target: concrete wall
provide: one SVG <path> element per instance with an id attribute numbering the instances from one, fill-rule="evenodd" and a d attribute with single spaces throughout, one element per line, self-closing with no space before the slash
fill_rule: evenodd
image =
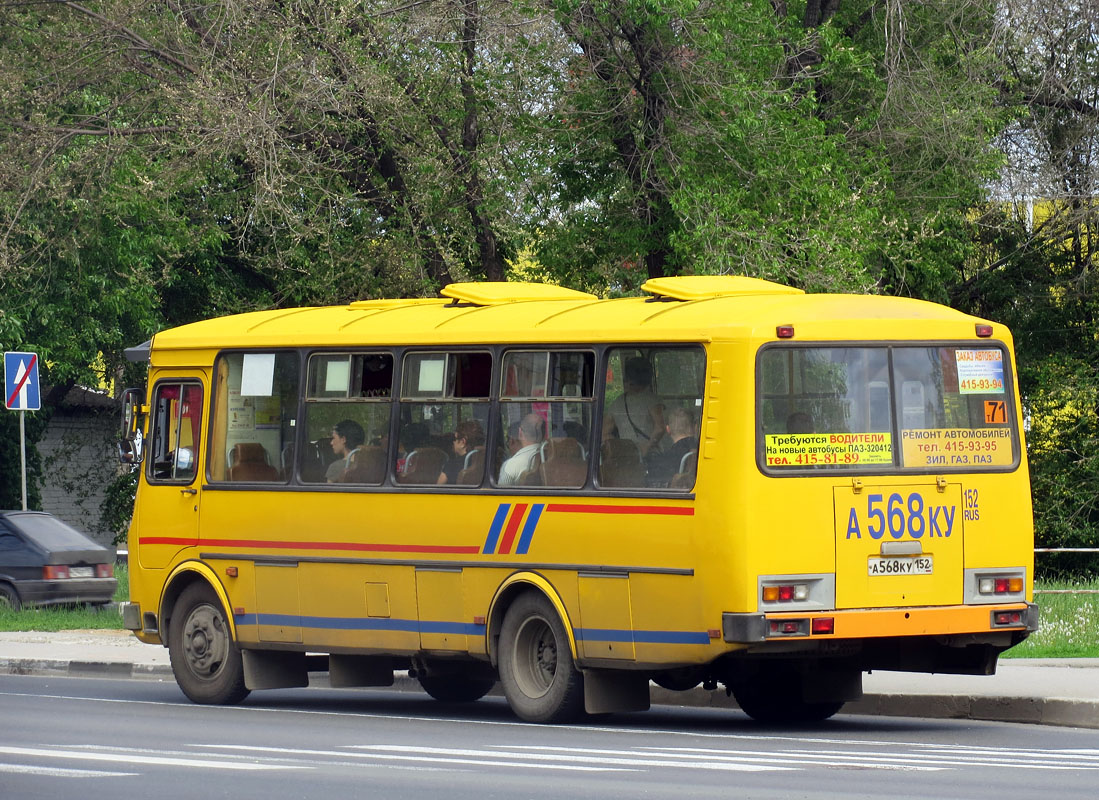
<path id="1" fill-rule="evenodd" d="M 104 530 L 100 518 L 105 489 L 118 473 L 119 467 L 116 443 L 118 439 L 119 413 L 113 408 L 64 407 L 55 410 L 44 437 L 37 445 L 43 464 L 43 473 L 40 485 L 43 508 L 105 546 L 112 546 L 115 531 Z"/>

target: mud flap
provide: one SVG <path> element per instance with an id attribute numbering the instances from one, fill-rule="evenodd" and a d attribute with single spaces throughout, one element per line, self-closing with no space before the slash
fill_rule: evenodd
<path id="1" fill-rule="evenodd" d="M 584 699 L 585 711 L 590 714 L 641 711 L 649 710 L 650 705 L 648 676 L 643 673 L 626 671 L 593 669 L 595 670 L 583 670 L 584 682 Z"/>

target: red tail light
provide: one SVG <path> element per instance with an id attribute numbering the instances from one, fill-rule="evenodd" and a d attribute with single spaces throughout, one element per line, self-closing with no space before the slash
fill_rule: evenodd
<path id="1" fill-rule="evenodd" d="M 43 567 L 43 579 L 48 580 L 55 580 L 68 579 L 70 576 L 69 567 L 65 565 L 48 565 Z"/>
<path id="2" fill-rule="evenodd" d="M 114 568 L 113 564 L 107 563 L 105 564 L 100 564 L 96 565 L 96 576 L 102 578 L 109 578 L 114 576 Z"/>

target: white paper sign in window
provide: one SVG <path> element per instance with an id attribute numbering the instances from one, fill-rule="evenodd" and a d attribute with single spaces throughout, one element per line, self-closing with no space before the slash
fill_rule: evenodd
<path id="1" fill-rule="evenodd" d="M 327 393 L 339 393 L 344 394 L 348 393 L 350 370 L 350 360 L 344 360 L 340 361 L 332 360 L 326 362 L 325 382 L 324 391 Z"/>
<path id="2" fill-rule="evenodd" d="M 244 354 L 243 361 L 241 384 L 241 396 L 258 396 L 267 397 L 272 395 L 275 360 L 275 354 Z"/>
<path id="3" fill-rule="evenodd" d="M 446 362 L 445 358 L 421 360 L 418 378 L 417 391 L 422 394 L 430 394 L 441 395 L 443 390 Z"/>

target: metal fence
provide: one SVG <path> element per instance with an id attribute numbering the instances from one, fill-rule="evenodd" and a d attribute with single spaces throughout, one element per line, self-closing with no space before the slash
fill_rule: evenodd
<path id="1" fill-rule="evenodd" d="M 1099 548 L 1034 548 L 1034 554 L 1049 553 L 1072 553 L 1095 554 L 1099 553 Z M 1099 589 L 1035 589 L 1033 594 L 1099 594 Z"/>

